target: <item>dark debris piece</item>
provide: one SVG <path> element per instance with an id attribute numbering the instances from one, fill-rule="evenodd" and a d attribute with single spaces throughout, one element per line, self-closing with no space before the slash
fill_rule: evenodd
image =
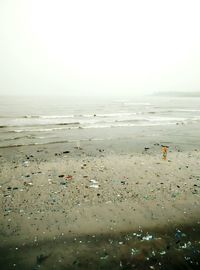
<path id="1" fill-rule="evenodd" d="M 48 259 L 50 255 L 46 255 L 42 254 L 38 256 L 37 257 L 37 264 L 41 264 L 42 263 L 47 259 Z"/>

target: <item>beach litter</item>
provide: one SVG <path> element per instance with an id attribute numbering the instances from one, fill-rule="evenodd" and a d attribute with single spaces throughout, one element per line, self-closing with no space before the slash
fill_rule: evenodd
<path id="1" fill-rule="evenodd" d="M 98 181 L 97 181 L 93 179 L 91 179 L 90 182 L 94 184 L 98 184 Z"/>
<path id="2" fill-rule="evenodd" d="M 94 188 L 99 188 L 98 181 L 97 181 L 93 179 L 90 180 L 91 184 L 89 187 Z"/>
<path id="3" fill-rule="evenodd" d="M 29 161 L 24 161 L 23 164 L 24 167 L 28 167 L 29 165 Z"/>
<path id="4" fill-rule="evenodd" d="M 37 256 L 36 260 L 37 264 L 36 265 L 33 269 L 33 270 L 37 270 L 40 269 L 42 263 L 47 260 L 50 256 L 51 255 L 46 255 L 42 254 L 38 256 Z"/>
<path id="5" fill-rule="evenodd" d="M 192 245 L 190 241 L 188 243 L 184 243 L 184 245 L 180 246 L 182 249 L 186 249 L 191 247 L 191 245 Z"/>
<path id="6" fill-rule="evenodd" d="M 175 238 L 178 240 L 179 240 L 183 237 L 186 237 L 186 234 L 185 234 L 179 230 L 177 230 L 175 234 Z"/>
<path id="7" fill-rule="evenodd" d="M 27 186 L 33 186 L 33 183 L 31 182 L 24 182 L 24 185 Z"/>
<path id="8" fill-rule="evenodd" d="M 153 236 L 148 234 L 146 236 L 142 237 L 142 240 L 144 240 L 148 241 L 153 239 Z"/>
<path id="9" fill-rule="evenodd" d="M 106 251 L 104 255 L 99 258 L 102 260 L 107 260 L 109 258 L 109 254 L 107 254 Z"/>
<path id="10" fill-rule="evenodd" d="M 65 181 L 61 181 L 60 184 L 66 186 L 67 184 L 67 182 Z"/>
<path id="11" fill-rule="evenodd" d="M 131 255 L 136 255 L 140 253 L 140 250 L 138 249 L 132 248 L 131 251 Z"/>
<path id="12" fill-rule="evenodd" d="M 72 180 L 73 178 L 73 176 L 72 175 L 68 175 L 64 178 L 67 180 Z"/>
<path id="13" fill-rule="evenodd" d="M 52 179 L 49 178 L 48 181 L 49 184 L 52 184 Z"/>
<path id="14" fill-rule="evenodd" d="M 92 184 L 88 187 L 95 188 L 99 189 L 97 188 L 99 188 L 99 185 L 95 184 Z"/>
<path id="15" fill-rule="evenodd" d="M 63 151 L 63 154 L 66 154 L 71 152 L 67 150 L 68 151 Z"/>

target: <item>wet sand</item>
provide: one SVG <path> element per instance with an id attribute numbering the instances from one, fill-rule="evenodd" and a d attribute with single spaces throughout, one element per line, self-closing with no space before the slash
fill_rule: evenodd
<path id="1" fill-rule="evenodd" d="M 1 269 L 19 269 L 23 270 L 32 269 L 81 269 L 135 269 L 199 269 L 200 260 L 199 256 L 200 250 L 199 235 L 200 231 L 198 227 L 191 226 L 179 226 L 179 229 L 172 227 L 165 227 L 165 229 L 156 228 L 148 232 L 141 229 L 134 232 L 111 234 L 99 234 L 71 237 L 59 237 L 55 240 L 51 240 L 38 243 L 26 244 L 19 246 L 14 246 L 7 248 L 0 248 L 1 255 L 0 262 Z"/>
<path id="2" fill-rule="evenodd" d="M 30 146 L 7 148 L 0 148 L 0 160 L 1 164 L 0 179 L 1 212 L 0 221 L 0 228 L 1 254 L 6 254 L 1 260 L 2 269 L 37 269 L 41 265 L 41 269 L 94 269 L 94 265 L 100 262 L 99 269 L 134 269 L 132 261 L 129 266 L 129 261 L 134 259 L 141 266 L 153 269 L 160 269 L 158 262 L 168 254 L 167 242 L 170 242 L 170 254 L 179 248 L 183 252 L 190 252 L 194 247 L 197 256 L 199 251 L 200 201 L 200 151 L 198 145 L 183 151 L 183 145 L 170 145 L 167 161 L 162 160 L 161 142 L 134 145 L 130 140 L 113 141 L 107 142 L 90 141 L 81 143 L 81 149 L 72 143 L 63 143 L 38 146 Z M 152 255 L 152 246 L 159 258 L 155 264 L 149 264 L 150 251 Z M 113 245 L 107 246 L 108 239 L 114 239 Z M 163 239 L 161 244 L 157 244 L 157 238 Z M 29 257 L 22 257 L 25 249 Z M 68 246 L 68 251 L 64 250 L 64 245 Z M 90 258 L 91 264 L 84 258 Z M 53 267 L 52 260 L 57 262 Z M 90 252 L 96 248 L 95 254 Z M 180 254 L 180 259 L 186 261 Z M 81 258 L 76 261 L 76 256 Z"/>

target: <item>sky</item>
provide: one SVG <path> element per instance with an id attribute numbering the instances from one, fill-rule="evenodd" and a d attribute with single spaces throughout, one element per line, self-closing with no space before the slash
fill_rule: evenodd
<path id="1" fill-rule="evenodd" d="M 200 0 L 120 0 L 72 0 L 0 0 L 0 94 L 16 95 L 20 94 L 31 95 L 95 95 L 146 94 L 161 91 L 200 91 L 200 36 L 199 32 L 200 20 Z"/>

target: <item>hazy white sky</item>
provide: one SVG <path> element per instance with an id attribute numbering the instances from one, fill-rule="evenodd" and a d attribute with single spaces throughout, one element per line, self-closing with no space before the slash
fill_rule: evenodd
<path id="1" fill-rule="evenodd" d="M 98 0 L 16 0 L 0 0 L 0 94 L 19 94 L 23 93 L 30 94 L 63 94 L 71 93 L 75 94 L 102 93 L 145 93 L 157 91 L 200 91 L 200 0 L 195 0 L 129 0 Z"/>

